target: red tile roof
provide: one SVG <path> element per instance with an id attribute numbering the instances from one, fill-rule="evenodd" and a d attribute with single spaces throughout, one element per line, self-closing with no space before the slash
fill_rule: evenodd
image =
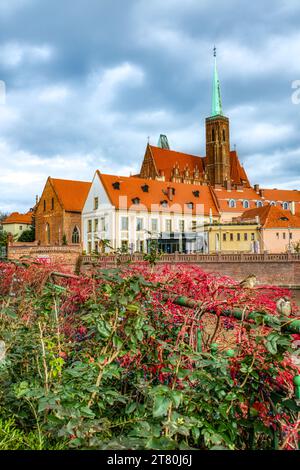
<path id="1" fill-rule="evenodd" d="M 63 207 L 66 211 L 73 212 L 81 212 L 87 197 L 91 184 L 90 182 L 68 180 L 49 178 L 49 180 L 53 187 Z"/>
<path id="2" fill-rule="evenodd" d="M 246 211 L 242 214 L 241 219 L 244 220 L 249 220 L 253 219 L 258 216 L 261 224 L 265 228 L 286 228 L 291 227 L 300 229 L 300 217 L 292 214 L 289 210 L 284 210 L 279 208 L 275 206 L 268 205 L 260 208 L 252 209 Z"/>
<path id="3" fill-rule="evenodd" d="M 207 162 L 207 157 L 201 157 L 162 148 L 149 145 L 150 151 L 152 155 L 158 172 L 162 171 L 166 180 L 170 181 L 172 176 L 172 171 L 175 165 L 178 165 L 181 174 L 187 166 L 189 168 L 191 178 L 195 169 L 197 166 L 201 176 L 203 177 Z M 231 173 L 231 177 L 234 184 L 242 185 L 242 181 L 245 181 L 246 186 L 250 187 L 250 184 L 244 168 L 240 164 L 236 151 L 230 151 Z"/>
<path id="4" fill-rule="evenodd" d="M 256 201 L 261 200 L 263 201 L 260 196 L 256 193 L 254 189 L 250 188 L 244 188 L 241 190 L 231 190 L 229 191 L 223 188 L 221 189 L 213 189 L 219 204 L 221 212 L 230 212 L 234 213 L 238 212 L 242 212 L 245 210 L 243 206 L 243 201 L 246 200 L 250 202 L 250 207 L 256 205 Z M 232 208 L 229 205 L 229 200 L 232 199 L 236 201 L 236 207 Z"/>
<path id="5" fill-rule="evenodd" d="M 158 210 L 162 212 L 170 212 L 181 213 L 187 209 L 185 204 L 192 202 L 194 205 L 193 214 L 196 214 L 196 205 L 203 205 L 203 210 L 197 213 L 201 215 L 204 210 L 204 215 L 210 215 L 210 208 L 214 217 L 219 215 L 210 187 L 206 186 L 169 182 L 165 182 L 140 178 L 118 176 L 103 174 L 97 171 L 98 176 L 102 182 L 111 202 L 116 208 L 120 208 L 120 202 L 119 198 L 123 196 L 127 196 L 126 209 L 130 208 L 137 211 L 142 210 L 144 206 L 149 211 Z M 175 193 L 171 201 L 166 193 L 168 188 L 175 188 Z M 112 185 L 116 182 L 120 182 L 120 190 L 115 190 Z M 168 207 L 165 208 L 159 205 L 164 200 L 168 201 Z M 132 201 L 135 197 L 140 199 L 140 204 L 134 205 Z M 149 188 L 148 192 L 144 192 L 141 187 L 147 184 Z M 199 197 L 195 197 L 192 191 L 199 191 Z"/>
<path id="6" fill-rule="evenodd" d="M 14 212 L 11 214 L 2 221 L 2 223 L 3 225 L 8 224 L 24 224 L 31 225 L 32 221 L 33 212 L 29 212 L 25 214 L 23 214 L 16 212 Z"/>

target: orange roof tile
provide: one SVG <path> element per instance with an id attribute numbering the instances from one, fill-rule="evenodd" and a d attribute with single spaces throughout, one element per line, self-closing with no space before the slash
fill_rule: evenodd
<path id="1" fill-rule="evenodd" d="M 52 185 L 63 207 L 66 211 L 75 212 L 81 212 L 87 197 L 91 184 L 90 182 L 68 180 L 49 178 L 50 182 Z"/>
<path id="2" fill-rule="evenodd" d="M 17 213 L 19 212 L 14 212 L 4 219 L 2 222 L 3 225 L 8 224 L 24 224 L 31 225 L 32 221 L 33 212 L 29 212 L 25 214 Z"/>
<path id="3" fill-rule="evenodd" d="M 149 145 L 150 150 L 155 162 L 156 167 L 158 171 L 163 171 L 165 176 L 166 180 L 170 180 L 172 176 L 172 170 L 174 166 L 178 164 L 180 172 L 183 172 L 187 165 L 191 173 L 192 173 L 197 166 L 201 176 L 204 172 L 204 167 L 203 158 L 196 156 L 157 147 Z"/>
<path id="4" fill-rule="evenodd" d="M 201 176 L 203 177 L 207 162 L 207 157 L 203 157 L 187 154 L 149 145 L 150 151 L 153 157 L 157 170 L 163 172 L 166 180 L 170 181 L 172 176 L 172 171 L 175 165 L 178 165 L 181 174 L 187 166 L 190 172 L 190 176 L 193 177 L 193 172 L 197 166 Z M 240 164 L 236 151 L 230 151 L 231 173 L 233 184 L 242 184 L 242 180 L 246 182 L 246 186 L 250 188 L 250 184 L 244 168 Z"/>
<path id="5" fill-rule="evenodd" d="M 119 198 L 123 196 L 127 196 L 126 209 L 130 208 L 137 211 L 142 210 L 144 206 L 148 211 L 153 210 L 158 210 L 162 212 L 170 212 L 181 213 L 187 210 L 186 204 L 191 202 L 195 205 L 192 213 L 196 214 L 196 204 L 203 206 L 204 215 L 209 215 L 211 208 L 213 216 L 218 216 L 219 214 L 210 189 L 208 186 L 169 182 L 165 182 L 140 178 L 118 176 L 103 174 L 97 171 L 98 176 L 102 182 L 111 202 L 116 208 L 120 208 L 120 202 Z M 167 192 L 168 188 L 174 188 L 175 192 L 171 201 L 168 196 L 165 192 Z M 120 182 L 120 190 L 115 190 L 112 185 L 116 182 Z M 159 205 L 164 200 L 168 201 L 168 207 L 165 208 Z M 135 197 L 140 199 L 140 204 L 134 205 L 132 201 Z M 144 192 L 141 187 L 147 185 L 149 188 L 148 192 Z M 199 197 L 196 197 L 192 191 L 199 191 Z M 203 212 L 200 210 L 199 215 Z"/>
<path id="6" fill-rule="evenodd" d="M 261 225 L 265 228 L 285 228 L 292 227 L 300 229 L 300 217 L 292 214 L 289 210 L 284 210 L 269 204 L 263 207 L 254 209 L 248 210 L 243 213 L 241 217 L 242 220 L 249 220 L 253 219 L 258 216 L 260 220 Z"/>

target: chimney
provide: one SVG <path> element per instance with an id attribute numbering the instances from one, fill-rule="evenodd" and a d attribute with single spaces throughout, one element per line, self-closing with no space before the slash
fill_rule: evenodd
<path id="1" fill-rule="evenodd" d="M 38 204 L 39 200 L 39 196 L 37 194 L 36 196 L 36 204 Z"/>
<path id="2" fill-rule="evenodd" d="M 264 197 L 264 190 L 263 189 L 259 189 L 259 193 L 260 197 Z"/>
<path id="3" fill-rule="evenodd" d="M 295 215 L 295 203 L 293 200 L 290 204 L 290 208 L 292 215 Z"/>
<path id="4" fill-rule="evenodd" d="M 255 217 L 256 223 L 259 224 L 260 224 L 260 219 L 258 215 L 256 216 Z"/>
<path id="5" fill-rule="evenodd" d="M 254 187 L 255 192 L 258 193 L 259 193 L 260 187 L 259 189 L 259 184 L 255 184 Z"/>

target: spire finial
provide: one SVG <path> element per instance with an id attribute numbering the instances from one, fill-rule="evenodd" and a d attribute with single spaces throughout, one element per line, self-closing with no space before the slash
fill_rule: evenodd
<path id="1" fill-rule="evenodd" d="M 212 116 L 221 115 L 223 115 L 222 108 L 221 94 L 220 85 L 217 68 L 216 51 L 216 47 L 215 45 L 213 50 L 214 54 L 214 65 L 213 86 L 212 107 Z"/>

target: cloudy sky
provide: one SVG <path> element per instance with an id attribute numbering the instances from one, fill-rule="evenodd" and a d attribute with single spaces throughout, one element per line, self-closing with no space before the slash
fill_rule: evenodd
<path id="1" fill-rule="evenodd" d="M 258 182 L 265 187 L 300 188 L 300 105 L 292 103 L 292 83 L 300 78 L 300 0 L 265 0 L 259 3 L 242 0 L 50 0 L 0 0 L 0 79 L 6 84 L 6 100 L 0 87 L 0 211 L 24 211 L 33 205 L 36 193 L 40 195 L 48 175 L 60 178 L 90 180 L 96 168 L 104 172 L 127 175 L 138 171 L 148 138 L 152 144 L 156 144 L 160 133 L 167 133 L 172 149 L 200 155 L 205 155 L 204 120 L 210 113 L 213 59 L 212 48 L 216 43 L 224 113 L 231 118 L 231 145 L 236 144 L 240 158 L 247 170 L 252 183 Z"/>

